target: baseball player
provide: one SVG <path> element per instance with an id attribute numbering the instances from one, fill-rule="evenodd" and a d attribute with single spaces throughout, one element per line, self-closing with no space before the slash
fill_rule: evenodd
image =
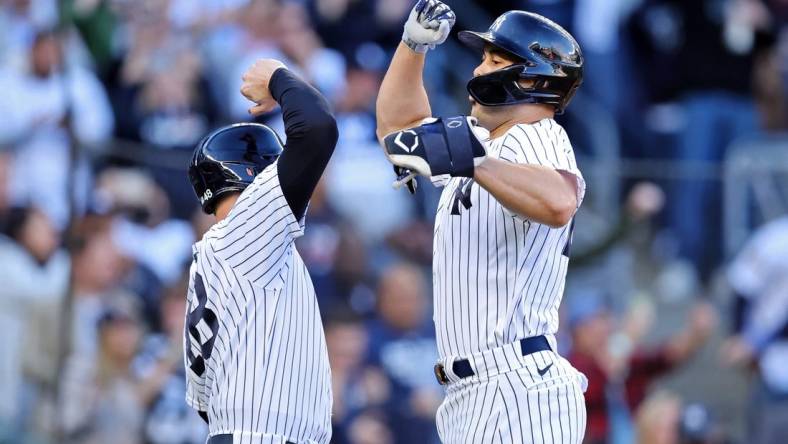
<path id="1" fill-rule="evenodd" d="M 332 400 L 326 344 L 313 286 L 304 264 L 292 242 L 303 234 L 306 205 L 333 151 L 337 138 L 336 124 L 323 97 L 276 60 L 259 60 L 245 74 L 241 93 L 256 104 L 249 112 L 259 114 L 281 105 L 287 138 L 284 149 L 276 133 L 265 125 L 249 123 L 231 125 L 212 132 L 197 145 L 189 169 L 189 177 L 203 210 L 218 220 L 194 246 L 190 277 L 185 337 L 185 361 L 187 369 L 187 401 L 209 423 L 209 444 L 241 444 L 328 443 L 331 435 L 330 413 Z"/>
<path id="2" fill-rule="evenodd" d="M 458 38 L 479 53 L 481 60 L 467 85 L 472 115 L 433 119 L 422 79 L 426 51 L 445 41 L 456 17 L 449 7 L 437 0 L 419 0 L 405 23 L 403 37 L 381 86 L 377 104 L 378 133 L 387 156 L 399 174 L 398 183 L 415 189 L 414 174 L 444 185 L 435 220 L 433 268 L 434 318 L 440 358 L 434 370 L 440 383 L 447 386 L 447 395 L 436 416 L 440 438 L 447 443 L 579 443 L 583 440 L 586 417 L 583 396 L 587 379 L 555 352 L 559 307 L 565 283 L 574 215 L 584 196 L 585 185 L 565 131 L 552 118 L 564 110 L 581 82 L 583 61 L 579 46 L 565 30 L 545 17 L 522 11 L 510 11 L 499 17 L 485 33 L 462 31 Z"/>

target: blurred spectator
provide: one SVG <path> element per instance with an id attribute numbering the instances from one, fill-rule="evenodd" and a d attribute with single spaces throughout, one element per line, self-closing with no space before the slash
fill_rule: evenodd
<path id="1" fill-rule="evenodd" d="M 336 271 L 337 261 L 340 255 L 339 250 L 342 235 L 341 226 L 344 222 L 340 219 L 326 198 L 326 187 L 325 176 L 318 183 L 310 199 L 307 216 L 309 219 L 310 229 L 305 231 L 303 235 L 296 240 L 297 249 L 309 270 L 318 300 L 321 313 L 325 314 L 329 312 L 331 308 L 347 302 L 344 294 L 340 294 L 340 290 Z"/>
<path id="2" fill-rule="evenodd" d="M 412 196 L 402 190 L 394 190 L 391 185 L 395 178 L 391 166 L 382 155 L 375 133 L 376 126 L 373 109 L 381 79 L 381 73 L 354 67 L 347 74 L 347 92 L 336 105 L 336 118 L 339 131 L 339 140 L 327 176 L 328 195 L 332 205 L 340 215 L 355 227 L 367 246 L 379 242 L 391 231 L 404 225 L 412 218 L 413 206 Z"/>
<path id="3" fill-rule="evenodd" d="M 434 328 L 430 318 L 429 294 L 424 272 L 412 265 L 402 263 L 385 268 L 378 286 L 378 317 L 370 321 L 367 326 L 369 341 L 368 364 L 381 369 L 391 381 L 393 392 L 397 394 L 390 399 L 387 418 L 392 427 L 394 443 L 438 442 L 437 431 L 434 423 L 436 411 L 443 398 L 441 387 L 435 380 L 433 369 L 438 357 Z"/>
<path id="4" fill-rule="evenodd" d="M 207 424 L 185 403 L 184 394 L 186 389 L 183 357 L 184 314 L 186 310 L 186 301 L 185 296 L 188 285 L 188 275 L 184 275 L 178 283 L 168 288 L 161 300 L 161 320 L 162 332 L 147 336 L 143 341 L 140 352 L 133 362 L 134 375 L 141 380 L 151 379 L 159 385 L 158 391 L 151 387 L 154 392 L 152 398 L 146 408 L 144 431 L 145 442 L 152 444 L 202 444 L 208 432 Z"/>
<path id="5" fill-rule="evenodd" d="M 277 0 L 253 0 L 245 10 L 242 18 L 243 30 L 236 47 L 236 57 L 221 68 L 227 73 L 221 77 L 225 80 L 223 101 L 229 104 L 228 115 L 234 120 L 245 120 L 249 118 L 247 110 L 250 104 L 242 95 L 238 94 L 238 82 L 244 71 L 258 59 L 273 58 L 280 60 L 321 90 L 331 102 L 344 91 L 345 71 L 345 62 L 341 55 L 334 50 L 324 46 L 318 37 L 308 25 L 307 17 L 301 6 L 292 3 L 282 4 Z"/>
<path id="6" fill-rule="evenodd" d="M 73 317 L 70 349 L 72 353 L 88 359 L 95 357 L 99 346 L 97 326 L 99 319 L 110 304 L 132 305 L 136 304 L 136 297 L 118 285 L 130 268 L 130 262 L 121 252 L 112 238 L 111 231 L 112 219 L 95 216 L 82 222 L 78 229 L 77 240 L 78 244 L 73 252 Z"/>
<path id="7" fill-rule="evenodd" d="M 363 412 L 357 416 L 349 427 L 347 443 L 355 444 L 392 444 L 395 442 L 392 436 L 392 431 L 381 413 L 373 410 Z"/>
<path id="8" fill-rule="evenodd" d="M 129 168 L 108 168 L 97 176 L 95 191 L 97 204 L 104 211 L 119 216 L 112 223 L 112 238 L 120 253 L 134 261 L 125 283 L 126 287 L 140 297 L 145 318 L 155 326 L 159 317 L 159 297 L 162 288 L 174 284 L 179 278 L 185 265 L 191 260 L 191 244 L 196 240 L 192 228 L 188 222 L 169 218 L 171 206 L 168 196 L 149 176 L 138 170 Z"/>
<path id="9" fill-rule="evenodd" d="M 23 419 L 19 415 L 23 403 L 20 395 L 23 387 L 23 358 L 26 354 L 46 358 L 46 350 L 37 347 L 33 349 L 26 348 L 31 336 L 39 335 L 38 329 L 28 328 L 37 324 L 32 322 L 31 311 L 38 309 L 57 311 L 61 300 L 67 289 L 70 265 L 68 256 L 60 248 L 60 235 L 44 213 L 33 207 L 17 207 L 9 210 L 3 217 L 3 235 L 0 239 L 0 281 L 0 335 L 3 339 L 3 351 L 0 355 L 0 390 L 4 394 L 0 402 L 0 427 L 19 428 Z M 49 369 L 48 380 L 53 378 L 53 368 L 38 362 L 36 368 L 44 373 Z"/>
<path id="10" fill-rule="evenodd" d="M 689 444 L 724 444 L 729 442 L 728 437 L 712 415 L 711 411 L 704 405 L 700 403 L 685 403 L 682 411 L 679 429 L 682 443 Z"/>
<path id="11" fill-rule="evenodd" d="M 611 420 L 617 409 L 624 409 L 623 415 L 636 410 L 654 381 L 682 364 L 692 357 L 705 342 L 715 323 L 714 313 L 711 307 L 702 303 L 696 306 L 690 315 L 687 327 L 654 347 L 645 347 L 639 343 L 650 328 L 651 320 L 647 308 L 634 307 L 621 322 L 620 326 L 616 325 L 615 318 L 598 295 L 584 294 L 573 299 L 569 321 L 572 332 L 572 349 L 568 359 L 577 369 L 588 377 L 589 383 L 585 396 L 588 417 L 585 443 L 601 443 L 614 442 L 612 433 Z"/>
<path id="12" fill-rule="evenodd" d="M 642 115 L 633 115 L 634 105 L 640 102 L 644 93 L 639 83 L 630 81 L 632 66 L 631 44 L 622 31 L 623 26 L 627 21 L 634 9 L 641 4 L 642 0 L 577 0 L 570 2 L 557 1 L 553 3 L 574 3 L 573 33 L 582 47 L 585 60 L 583 86 L 581 94 L 590 96 L 622 123 L 622 132 L 638 131 L 630 127 L 637 125 Z"/>
<path id="13" fill-rule="evenodd" d="M 170 21 L 176 29 L 203 29 L 221 25 L 233 20 L 237 20 L 237 14 L 240 9 L 250 3 L 250 0 L 170 0 L 169 15 Z"/>
<path id="14" fill-rule="evenodd" d="M 73 134 L 75 144 L 96 144 L 106 139 L 111 133 L 113 126 L 112 112 L 103 87 L 93 73 L 83 68 L 64 65 L 60 36 L 53 32 L 45 31 L 37 34 L 29 55 L 29 71 L 21 73 L 8 69 L 0 71 L 0 87 L 4 92 L 0 97 L 0 143 L 15 147 L 11 184 L 12 199 L 16 201 L 29 201 L 43 209 L 59 228 L 65 226 L 69 214 L 68 193 L 76 189 L 82 205 L 86 202 L 85 190 L 89 172 L 85 159 L 79 158 L 73 167 L 77 170 L 71 170 L 69 146 Z M 73 173 L 75 182 L 69 182 Z"/>
<path id="15" fill-rule="evenodd" d="M 637 412 L 636 419 L 638 444 L 724 444 L 729 442 L 719 426 L 714 421 L 706 407 L 697 403 L 683 404 L 681 399 L 675 394 L 665 391 L 658 391 L 646 399 Z"/>
<path id="16" fill-rule="evenodd" d="M 754 88 L 756 103 L 759 113 L 762 117 L 763 129 L 772 132 L 784 131 L 788 129 L 788 63 L 786 63 L 786 55 L 788 55 L 788 33 L 783 30 L 778 36 L 777 46 L 768 51 L 763 51 L 754 62 Z"/>
<path id="17" fill-rule="evenodd" d="M 276 35 L 278 28 L 276 21 L 280 11 L 279 0 L 254 0 L 241 10 L 238 23 L 219 40 L 211 49 L 209 60 L 212 72 L 216 77 L 216 87 L 218 103 L 222 108 L 226 116 L 235 121 L 248 119 L 250 103 L 239 93 L 239 81 L 246 69 L 254 61 L 261 58 L 285 59 L 283 52 L 276 46 Z"/>
<path id="18" fill-rule="evenodd" d="M 58 14 L 56 0 L 4 0 L 0 5 L 0 27 L 3 31 L 0 35 L 0 68 L 23 69 L 26 63 L 26 56 L 35 39 L 36 31 L 42 29 L 51 29 L 57 24 Z"/>
<path id="19" fill-rule="evenodd" d="M 312 84 L 322 92 L 329 101 L 336 102 L 341 96 L 345 89 L 345 60 L 340 53 L 324 46 L 322 42 L 310 25 L 307 11 L 299 3 L 286 3 L 282 6 L 277 22 L 279 29 L 277 34 L 278 44 L 288 59 L 294 63 L 297 68 L 304 73 Z"/>
<path id="20" fill-rule="evenodd" d="M 100 173 L 96 179 L 94 187 L 95 205 L 102 213 L 115 213 L 134 223 L 151 227 L 156 226 L 168 219 L 170 213 L 170 204 L 169 199 L 162 189 L 158 187 L 148 175 L 136 168 L 107 168 Z"/>
<path id="21" fill-rule="evenodd" d="M 674 120 L 678 117 L 678 138 L 672 158 L 695 165 L 719 166 L 729 144 L 736 139 L 757 132 L 760 125 L 753 99 L 753 68 L 755 58 L 764 47 L 771 43 L 771 22 L 768 10 L 760 0 L 708 0 L 689 2 L 673 0 L 653 0 L 645 2 L 635 16 L 636 40 L 641 46 L 636 54 L 641 57 L 638 65 L 642 70 L 639 74 L 646 79 L 652 104 L 676 100 L 681 107 L 666 115 Z M 670 199 L 670 223 L 680 242 L 680 253 L 698 266 L 704 277 L 708 277 L 713 268 L 718 265 L 721 252 L 721 231 L 716 221 L 721 218 L 720 187 L 714 182 L 698 176 L 675 182 Z"/>
<path id="22" fill-rule="evenodd" d="M 172 148 L 191 149 L 210 129 L 216 118 L 216 108 L 202 75 L 201 61 L 188 37 L 170 33 L 163 18 L 156 21 L 137 24 L 133 45 L 122 67 L 120 88 L 114 93 L 117 120 L 119 124 L 118 134 L 124 137 L 144 142 L 158 148 Z"/>
<path id="23" fill-rule="evenodd" d="M 391 384 L 380 370 L 363 366 L 368 342 L 368 338 L 362 323 L 351 315 L 340 314 L 326 320 L 326 337 L 332 376 L 333 405 L 332 412 L 333 442 L 344 444 L 354 443 L 354 424 L 357 419 L 364 421 L 366 417 L 363 412 L 382 406 L 391 397 Z M 370 421 L 377 431 L 378 428 L 385 430 L 381 435 L 391 435 L 387 425 L 379 421 Z M 364 438 L 358 442 L 368 442 L 368 433 L 361 433 Z M 347 313 L 347 308 L 337 313 Z"/>
<path id="24" fill-rule="evenodd" d="M 663 392 L 654 395 L 647 400 L 641 407 L 638 412 L 636 420 L 637 428 L 637 442 L 640 444 L 679 444 L 678 426 L 681 413 L 681 401 L 677 396 Z"/>
<path id="25" fill-rule="evenodd" d="M 296 242 L 297 248 L 309 270 L 314 284 L 321 312 L 324 317 L 334 315 L 339 307 L 350 309 L 354 314 L 368 315 L 374 310 L 375 298 L 372 280 L 373 269 L 368 255 L 370 250 L 358 233 L 348 221 L 339 216 L 328 197 L 327 178 L 323 176 L 317 186 L 310 201 L 307 216 L 310 220 L 310 229 Z"/>
<path id="26" fill-rule="evenodd" d="M 328 46 L 339 49 L 345 55 L 352 54 L 361 43 L 375 40 L 379 32 L 374 19 L 375 15 L 375 2 L 371 0 L 314 0 L 309 3 L 311 15 L 318 33 L 325 41 Z"/>
<path id="27" fill-rule="evenodd" d="M 568 304 L 572 304 L 573 289 L 592 287 L 600 290 L 610 297 L 609 303 L 614 310 L 624 311 L 633 300 L 644 299 L 656 304 L 658 308 L 667 307 L 669 311 L 680 304 L 685 304 L 702 292 L 696 268 L 691 262 L 677 256 L 677 245 L 659 229 L 658 218 L 665 206 L 666 198 L 661 188 L 654 183 L 643 181 L 635 184 L 626 196 L 621 215 L 605 237 L 587 238 L 583 250 L 574 247 L 570 264 L 573 268 L 573 275 L 569 281 Z M 588 232 L 577 236 L 590 236 Z"/>
<path id="28" fill-rule="evenodd" d="M 728 271 L 728 278 L 736 296 L 732 336 L 723 345 L 721 352 L 723 360 L 729 365 L 750 366 L 757 364 L 758 376 L 752 395 L 749 418 L 748 431 L 752 443 L 776 443 L 782 441 L 788 432 L 786 420 L 788 413 L 788 217 L 784 216 L 759 228 L 732 263 Z"/>
<path id="29" fill-rule="evenodd" d="M 87 359 L 83 356 L 72 356 L 63 377 L 62 396 L 63 403 L 59 408 L 62 415 L 63 426 L 68 442 L 91 444 L 108 443 L 143 443 L 144 409 L 158 394 L 173 368 L 183 361 L 177 345 L 164 356 L 154 369 L 139 377 L 133 374 L 131 364 L 137 352 L 143 331 L 133 313 L 127 309 L 111 308 L 104 312 L 98 321 L 99 347 L 97 359 Z"/>

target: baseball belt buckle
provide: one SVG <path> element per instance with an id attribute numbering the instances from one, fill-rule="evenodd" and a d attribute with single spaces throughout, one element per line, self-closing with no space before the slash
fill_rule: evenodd
<path id="1" fill-rule="evenodd" d="M 446 385 L 450 382 L 446 374 L 443 364 L 439 363 L 434 366 L 434 373 L 437 380 L 440 385 Z"/>

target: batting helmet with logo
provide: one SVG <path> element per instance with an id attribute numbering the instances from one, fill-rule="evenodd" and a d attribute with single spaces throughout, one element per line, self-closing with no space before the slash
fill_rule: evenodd
<path id="1" fill-rule="evenodd" d="M 504 13 L 492 24 L 487 32 L 461 31 L 458 36 L 463 43 L 478 51 L 483 51 L 486 44 L 511 55 L 517 62 L 508 67 L 475 77 L 468 82 L 467 89 L 477 103 L 487 106 L 497 106 L 521 103 L 539 103 L 553 105 L 558 113 L 562 113 L 581 83 L 583 74 L 583 56 L 579 45 L 571 35 L 556 23 L 540 15 L 523 11 L 514 10 Z M 534 80 L 533 85 L 523 86 L 522 79 Z"/>
<path id="2" fill-rule="evenodd" d="M 196 147 L 188 171 L 189 179 L 205 213 L 213 214 L 218 197 L 229 192 L 239 192 L 245 189 L 264 168 L 276 161 L 283 149 L 281 141 L 276 133 L 268 126 L 256 123 L 239 123 L 220 128 L 207 135 Z"/>

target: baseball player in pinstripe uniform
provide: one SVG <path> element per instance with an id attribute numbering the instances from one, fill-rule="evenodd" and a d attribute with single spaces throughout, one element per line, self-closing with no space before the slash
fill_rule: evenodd
<path id="1" fill-rule="evenodd" d="M 444 187 L 435 219 L 433 268 L 434 318 L 440 358 L 434 370 L 440 383 L 446 385 L 446 397 L 436 416 L 440 438 L 447 443 L 582 443 L 586 415 L 583 398 L 587 379 L 555 352 L 558 311 L 565 282 L 574 215 L 584 196 L 585 186 L 566 133 L 552 118 L 563 111 L 581 82 L 583 60 L 579 46 L 565 30 L 544 17 L 522 11 L 511 11 L 498 18 L 486 33 L 460 32 L 460 40 L 480 53 L 481 61 L 468 84 L 472 116 L 433 119 L 421 77 L 427 51 L 446 40 L 455 18 L 449 7 L 437 0 L 418 0 L 406 23 L 402 40 L 384 79 L 377 102 L 378 132 L 385 152 L 399 176 L 397 182 L 415 190 L 415 175 L 425 176 Z"/>
<path id="2" fill-rule="evenodd" d="M 311 278 L 292 242 L 303 233 L 305 208 L 338 140 L 336 125 L 322 96 L 276 60 L 261 60 L 244 75 L 243 94 L 257 104 L 249 110 L 253 114 L 265 112 L 278 103 L 282 108 L 287 138 L 284 149 L 274 130 L 256 123 L 235 124 L 212 132 L 196 147 L 188 174 L 204 211 L 218 220 L 194 247 L 194 259 L 191 266 L 185 338 L 185 360 L 187 371 L 187 401 L 209 423 L 209 444 L 244 444 L 329 443 L 331 435 L 331 405 L 330 374 L 324 335 Z"/>

